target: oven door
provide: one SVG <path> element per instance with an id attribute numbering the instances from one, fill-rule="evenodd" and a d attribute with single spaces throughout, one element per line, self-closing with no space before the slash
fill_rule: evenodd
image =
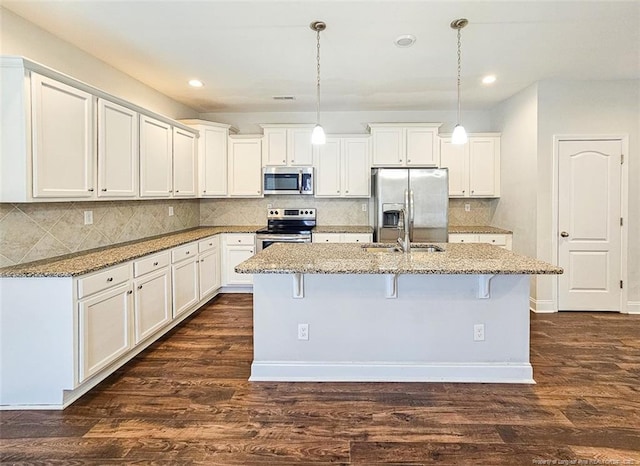
<path id="1" fill-rule="evenodd" d="M 256 237 L 257 248 L 257 252 L 259 252 L 275 243 L 311 243 L 311 235 L 291 234 L 257 234 Z"/>

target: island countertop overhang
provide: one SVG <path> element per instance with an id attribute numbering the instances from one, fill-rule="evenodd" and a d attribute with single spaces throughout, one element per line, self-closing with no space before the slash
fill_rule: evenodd
<path id="1" fill-rule="evenodd" d="M 442 248 L 443 252 L 428 252 L 415 248 L 411 254 L 400 253 L 368 252 L 365 248 L 380 245 L 329 243 L 311 243 L 303 244 L 279 243 L 271 246 L 236 267 L 237 273 L 268 274 L 455 274 L 520 274 L 527 275 L 550 274 L 561 274 L 564 270 L 551 264 L 488 244 L 473 244 L 441 243 L 435 244 Z"/>

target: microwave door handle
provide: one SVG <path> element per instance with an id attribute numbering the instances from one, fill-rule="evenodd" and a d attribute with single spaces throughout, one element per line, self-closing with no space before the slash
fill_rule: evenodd
<path id="1" fill-rule="evenodd" d="M 298 181 L 299 193 L 302 194 L 303 190 L 303 175 L 302 170 L 299 170 L 298 173 Z"/>

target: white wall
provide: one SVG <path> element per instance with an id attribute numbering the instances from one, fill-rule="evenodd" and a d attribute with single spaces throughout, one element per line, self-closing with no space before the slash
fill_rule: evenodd
<path id="1" fill-rule="evenodd" d="M 440 132 L 452 132 L 456 117 L 455 108 L 450 111 L 357 111 L 321 112 L 321 122 L 327 134 L 344 134 L 348 133 L 363 134 L 367 132 L 367 124 L 371 123 L 394 122 L 427 122 L 444 123 L 440 128 Z M 262 133 L 259 124 L 272 123 L 315 123 L 316 114 L 314 110 L 309 112 L 267 112 L 245 113 L 208 113 L 200 114 L 200 118 L 211 121 L 219 122 L 233 125 L 242 133 Z M 485 132 L 494 130 L 491 126 L 490 111 L 463 111 L 462 117 L 465 128 L 470 132 Z"/>
<path id="2" fill-rule="evenodd" d="M 55 36 L 9 11 L 0 7 L 0 54 L 22 56 L 40 63 L 135 104 L 171 118 L 197 118 L 197 111 L 175 101 L 119 70 Z"/>
<path id="3" fill-rule="evenodd" d="M 629 215 L 627 219 L 629 231 L 629 253 L 628 300 L 640 302 L 640 216 L 640 139 L 640 80 L 635 80 L 621 81 L 543 81 L 538 84 L 538 118 L 537 257 L 550 262 L 552 255 L 552 239 L 556 233 L 552 231 L 553 147 L 553 135 L 584 135 L 629 134 L 629 153 L 626 158 L 629 172 Z M 537 281 L 537 298 L 545 300 L 552 299 L 551 277 L 539 277 Z"/>
<path id="4" fill-rule="evenodd" d="M 536 257 L 536 187 L 537 165 L 537 137 L 538 97 L 537 84 L 534 84 L 497 106 L 493 111 L 493 125 L 502 133 L 501 140 L 501 197 L 498 201 L 492 224 L 514 231 L 513 248 L 514 252 Z M 535 277 L 532 277 L 531 295 L 535 299 Z"/>

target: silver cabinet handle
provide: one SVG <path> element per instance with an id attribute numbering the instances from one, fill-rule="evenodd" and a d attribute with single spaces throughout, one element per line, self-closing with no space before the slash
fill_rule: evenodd
<path id="1" fill-rule="evenodd" d="M 108 279 L 107 277 L 107 282 L 112 282 L 113 281 L 113 277 L 109 277 Z"/>
<path id="2" fill-rule="evenodd" d="M 102 192 L 106 192 L 108 190 L 106 188 L 102 188 L 101 190 Z"/>
<path id="3" fill-rule="evenodd" d="M 569 237 L 569 233 L 565 231 L 563 231 L 560 233 L 561 237 L 565 237 L 563 238 Z"/>
<path id="4" fill-rule="evenodd" d="M 137 289 L 139 289 L 139 290 L 143 288 L 143 286 L 142 285 L 138 285 Z"/>
<path id="5" fill-rule="evenodd" d="M 188 255 L 190 254 L 190 251 L 186 251 L 185 254 Z"/>
<path id="6" fill-rule="evenodd" d="M 156 261 L 157 262 L 153 262 L 153 266 L 156 266 L 160 263 Z"/>
<path id="7" fill-rule="evenodd" d="M 128 290 L 127 293 L 129 295 L 130 295 L 134 292 L 132 290 Z"/>
<path id="8" fill-rule="evenodd" d="M 199 262 L 203 263 L 205 260 L 203 259 L 202 258 Z"/>
<path id="9" fill-rule="evenodd" d="M 89 188 L 88 190 L 89 192 L 93 192 L 94 190 L 94 188 Z"/>

